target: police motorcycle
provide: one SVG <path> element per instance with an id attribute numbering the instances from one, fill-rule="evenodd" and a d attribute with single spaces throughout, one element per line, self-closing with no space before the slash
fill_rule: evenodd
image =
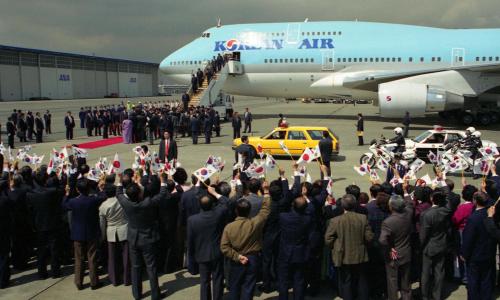
<path id="1" fill-rule="evenodd" d="M 473 172 L 474 164 L 476 159 L 480 158 L 479 148 L 483 147 L 483 144 L 480 138 L 482 134 L 478 131 L 476 131 L 474 127 L 470 127 L 466 129 L 466 137 L 463 138 L 444 145 L 445 152 L 441 161 L 442 164 L 445 165 L 451 161 L 459 162 L 464 172 Z M 486 144 L 490 144 L 492 143 L 486 140 Z"/>
<path id="2" fill-rule="evenodd" d="M 375 139 L 370 142 L 369 152 L 364 153 L 360 158 L 360 164 L 366 164 L 372 168 L 376 165 L 378 165 L 380 160 L 384 160 L 387 164 L 392 161 L 396 153 L 399 153 L 398 148 L 398 144 L 393 142 L 382 135 L 379 140 Z M 415 150 L 405 149 L 405 151 L 401 152 L 401 161 L 411 164 L 416 158 L 416 154 Z M 395 133 L 400 134 L 398 130 L 396 130 L 401 128 L 395 128 Z"/>

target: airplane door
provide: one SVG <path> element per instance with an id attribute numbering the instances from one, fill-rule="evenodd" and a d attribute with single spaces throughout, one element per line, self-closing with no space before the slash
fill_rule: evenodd
<path id="1" fill-rule="evenodd" d="M 322 70 L 325 71 L 329 71 L 334 70 L 334 51 L 332 50 L 328 50 L 326 51 L 322 51 Z"/>
<path id="2" fill-rule="evenodd" d="M 452 48 L 452 62 L 451 66 L 453 67 L 464 66 L 465 64 L 465 49 L 463 48 Z"/>
<path id="3" fill-rule="evenodd" d="M 289 23 L 287 29 L 287 33 L 286 42 L 290 44 L 296 44 L 299 42 L 300 30 L 300 23 Z"/>

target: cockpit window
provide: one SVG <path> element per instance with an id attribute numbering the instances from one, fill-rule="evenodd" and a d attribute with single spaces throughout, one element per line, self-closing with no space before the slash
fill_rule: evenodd
<path id="1" fill-rule="evenodd" d="M 202 37 L 205 38 L 209 38 L 210 37 L 210 33 L 206 32 L 202 34 Z"/>

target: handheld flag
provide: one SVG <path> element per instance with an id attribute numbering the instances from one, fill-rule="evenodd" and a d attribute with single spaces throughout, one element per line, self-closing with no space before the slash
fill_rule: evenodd
<path id="1" fill-rule="evenodd" d="M 490 160 L 493 160 L 495 156 L 499 155 L 498 149 L 496 147 L 486 146 L 487 147 L 480 148 L 479 151 L 484 159 L 485 158 L 486 158 Z"/>
<path id="2" fill-rule="evenodd" d="M 354 170 L 360 175 L 363 176 L 370 172 L 370 168 L 367 164 L 363 164 L 359 167 L 354 166 Z"/>
<path id="3" fill-rule="evenodd" d="M 485 175 L 489 174 L 491 167 L 491 162 L 486 159 L 479 159 L 481 160 L 476 160 L 473 167 L 473 173 L 477 175 Z"/>
<path id="4" fill-rule="evenodd" d="M 380 157 L 377 162 L 376 165 L 378 169 L 382 171 L 387 172 L 389 165 L 387 161 L 381 157 Z"/>
<path id="5" fill-rule="evenodd" d="M 200 181 L 204 182 L 217 172 L 217 170 L 211 166 L 206 166 L 208 167 L 203 167 L 193 172 L 193 173 Z"/>
<path id="6" fill-rule="evenodd" d="M 422 160 L 418 158 L 410 164 L 409 168 L 411 171 L 412 169 L 415 174 L 419 171 L 425 166 L 425 162 Z"/>
<path id="7" fill-rule="evenodd" d="M 121 173 L 123 172 L 122 167 L 119 157 L 117 152 L 114 157 L 113 161 L 109 166 L 108 170 L 108 174 Z"/>
<path id="8" fill-rule="evenodd" d="M 296 163 L 299 164 L 303 162 L 308 163 L 310 163 L 314 158 L 314 152 L 309 148 L 305 148 L 300 158 L 298 159 Z"/>
<path id="9" fill-rule="evenodd" d="M 287 146 L 286 146 L 284 141 L 280 141 L 279 144 L 282 150 L 290 156 L 291 156 L 291 154 Z"/>
<path id="10" fill-rule="evenodd" d="M 270 170 L 274 169 L 277 165 L 276 161 L 275 160 L 272 156 L 273 155 L 267 154 L 266 156 L 265 165 L 266 169 Z"/>
<path id="11" fill-rule="evenodd" d="M 265 152 L 264 154 L 263 148 L 261 144 L 258 144 L 257 147 L 256 152 L 257 150 L 257 153 L 260 157 L 260 159 L 263 159 Z"/>
<path id="12" fill-rule="evenodd" d="M 438 158 L 437 154 L 432 151 L 429 151 L 428 155 L 427 153 L 427 157 L 431 163 L 436 164 L 437 164 L 438 160 Z"/>

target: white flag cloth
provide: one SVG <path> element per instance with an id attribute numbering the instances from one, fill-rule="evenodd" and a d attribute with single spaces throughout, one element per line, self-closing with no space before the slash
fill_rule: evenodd
<path id="1" fill-rule="evenodd" d="M 290 152 L 286 145 L 285 146 L 285 142 L 284 141 L 280 141 L 279 143 L 282 150 L 287 153 L 287 154 L 291 156 Z"/>
<path id="2" fill-rule="evenodd" d="M 305 181 L 312 184 L 313 182 L 312 178 L 308 172 L 306 175 L 306 177 Z"/>
<path id="3" fill-rule="evenodd" d="M 462 170 L 464 170 L 466 166 L 463 164 L 461 159 L 457 159 L 459 160 L 454 160 L 450 161 L 446 164 L 445 165 L 445 170 L 444 168 L 445 173 L 452 172 L 456 172 Z"/>
<path id="4" fill-rule="evenodd" d="M 266 154 L 265 166 L 267 170 L 271 170 L 274 169 L 277 165 L 277 164 L 274 158 L 270 154 Z"/>
<path id="5" fill-rule="evenodd" d="M 314 152 L 309 148 L 305 148 L 302 154 L 299 159 L 298 159 L 296 163 L 299 164 L 303 162 L 308 163 L 309 163 L 315 159 L 314 154 Z"/>
<path id="6" fill-rule="evenodd" d="M 381 157 L 377 160 L 376 167 L 380 170 L 386 172 L 388 171 L 389 165 L 387 161 Z"/>
<path id="7" fill-rule="evenodd" d="M 14 157 L 13 154 L 12 149 L 9 145 L 8 149 L 9 159 L 9 161 L 13 162 L 11 161 L 14 161 Z"/>
<path id="8" fill-rule="evenodd" d="M 47 174 L 50 175 L 54 170 L 54 163 L 53 159 L 50 159 L 48 164 L 47 167 Z"/>
<path id="9" fill-rule="evenodd" d="M 261 144 L 258 144 L 257 147 L 256 152 L 257 150 L 257 153 L 260 157 L 260 159 L 263 159 L 265 152 L 264 154 L 263 148 Z"/>
<path id="10" fill-rule="evenodd" d="M 432 184 L 432 180 L 430 176 L 428 175 L 430 174 L 427 174 L 423 176 L 419 179 L 425 182 L 427 186 L 428 185 L 430 186 Z"/>
<path id="11" fill-rule="evenodd" d="M 94 168 L 91 168 L 89 171 L 88 175 L 87 173 L 87 179 L 97 182 L 99 181 L 99 175 L 100 177 L 99 171 Z"/>
<path id="12" fill-rule="evenodd" d="M 438 162 L 438 158 L 437 154 L 432 151 L 428 151 L 430 152 L 427 155 L 427 157 L 431 163 L 436 164 Z"/>
<path id="13" fill-rule="evenodd" d="M 208 167 L 203 167 L 193 172 L 193 173 L 199 180 L 204 182 L 217 172 L 217 170 L 211 166 L 206 166 Z"/>
<path id="14" fill-rule="evenodd" d="M 254 178 L 258 178 L 265 177 L 266 170 L 265 163 L 258 164 L 252 163 L 245 171 L 245 172 L 249 177 Z"/>
<path id="15" fill-rule="evenodd" d="M 79 158 L 84 158 L 88 157 L 88 153 L 86 149 L 75 147 L 74 146 L 72 147 L 73 153 L 74 155 Z"/>
<path id="16" fill-rule="evenodd" d="M 496 147 L 486 146 L 487 147 L 480 148 L 479 151 L 484 159 L 485 158 L 486 158 L 490 160 L 494 160 L 494 157 L 498 155 L 499 155 L 498 149 Z"/>
<path id="17" fill-rule="evenodd" d="M 327 191 L 328 195 L 333 196 L 333 181 L 331 177 L 329 177 L 328 180 L 327 187 Z"/>
<path id="18" fill-rule="evenodd" d="M 106 157 L 102 158 L 100 157 L 98 161 L 95 165 L 95 168 L 99 170 L 101 173 L 105 173 L 108 167 L 107 164 L 107 159 Z"/>
<path id="19" fill-rule="evenodd" d="M 492 162 L 487 159 L 482 158 L 475 161 L 473 168 L 473 173 L 477 175 L 488 175 L 490 171 L 492 163 Z"/>
<path id="20" fill-rule="evenodd" d="M 4 147 L 3 143 L 0 143 L 0 154 L 4 155 L 4 154 L 6 150 L 5 145 Z"/>
<path id="21" fill-rule="evenodd" d="M 379 181 L 380 179 L 380 178 L 376 170 L 377 169 L 370 169 L 370 179 L 375 181 Z"/>
<path id="22" fill-rule="evenodd" d="M 367 164 L 362 164 L 361 166 L 357 167 L 355 166 L 353 167 L 356 172 L 360 175 L 363 176 L 370 172 L 370 168 L 371 169 Z"/>
<path id="23" fill-rule="evenodd" d="M 32 160 L 33 158 L 32 164 L 38 165 L 36 164 L 42 164 L 44 157 L 44 155 L 40 156 L 38 156 L 35 154 L 34 156 L 33 154 Z"/>
<path id="24" fill-rule="evenodd" d="M 419 171 L 425 166 L 425 162 L 422 160 L 418 158 L 410 164 L 409 168 L 411 171 L 412 169 L 415 174 Z"/>
<path id="25" fill-rule="evenodd" d="M 223 161 L 221 157 L 210 155 L 207 160 L 205 164 L 205 166 L 209 166 L 210 165 L 218 171 L 220 172 L 224 169 L 225 161 Z"/>
<path id="26" fill-rule="evenodd" d="M 169 162 L 165 162 L 161 167 L 168 175 L 173 176 L 176 172 L 175 162 L 176 161 L 172 160 Z"/>

